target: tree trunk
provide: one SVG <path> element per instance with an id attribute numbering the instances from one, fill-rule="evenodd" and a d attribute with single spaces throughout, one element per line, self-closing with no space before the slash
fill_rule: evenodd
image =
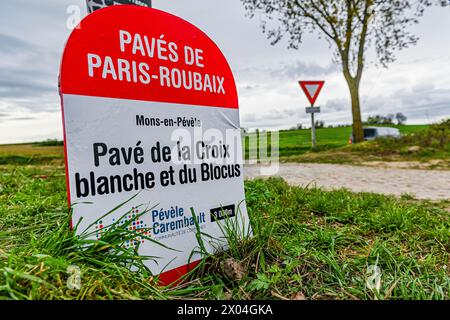
<path id="1" fill-rule="evenodd" d="M 360 107 L 359 90 L 359 81 L 356 79 L 347 79 L 348 86 L 350 91 L 352 111 L 353 123 L 353 142 L 356 143 L 363 142 L 364 140 L 363 126 L 362 123 Z"/>

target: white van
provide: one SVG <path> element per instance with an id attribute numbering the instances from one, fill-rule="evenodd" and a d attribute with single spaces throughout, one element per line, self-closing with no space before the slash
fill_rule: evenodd
<path id="1" fill-rule="evenodd" d="M 387 127 L 365 127 L 364 129 L 363 127 L 364 135 L 364 140 L 366 141 L 373 140 L 380 137 L 400 137 L 401 135 L 399 129 L 395 128 Z M 350 137 L 349 143 L 352 144 L 353 142 L 353 132 Z"/>

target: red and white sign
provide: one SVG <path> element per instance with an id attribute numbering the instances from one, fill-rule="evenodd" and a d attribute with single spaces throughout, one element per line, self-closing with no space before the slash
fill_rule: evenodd
<path id="1" fill-rule="evenodd" d="M 229 217 L 242 232 L 251 232 L 247 215 L 243 183 L 243 166 L 237 90 L 232 72 L 222 52 L 207 35 L 191 24 L 173 15 L 154 9 L 129 5 L 107 7 L 88 15 L 72 33 L 66 45 L 60 71 L 60 93 L 62 101 L 68 196 L 73 212 L 72 224 L 79 235 L 92 232 L 91 238 L 100 239 L 109 229 L 124 226 L 136 234 L 135 238 L 124 240 L 123 246 L 137 251 L 142 256 L 157 257 L 145 261 L 146 266 L 166 284 L 176 280 L 201 258 L 198 245 L 195 219 L 202 233 L 206 250 L 210 253 L 227 245 L 222 230 Z"/>
<path id="2" fill-rule="evenodd" d="M 323 86 L 325 82 L 326 81 L 299 81 L 300 86 L 304 92 L 307 98 L 311 104 L 311 106 L 314 106 L 315 102 L 318 97 Z"/>

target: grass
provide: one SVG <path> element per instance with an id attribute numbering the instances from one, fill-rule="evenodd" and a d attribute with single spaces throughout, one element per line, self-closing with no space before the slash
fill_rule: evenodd
<path id="1" fill-rule="evenodd" d="M 450 119 L 440 123 L 429 126 L 423 125 L 410 125 L 394 126 L 399 128 L 403 135 L 400 139 L 388 138 L 382 138 L 358 144 L 349 145 L 348 141 L 351 131 L 351 127 L 327 128 L 317 129 L 317 137 L 318 145 L 315 151 L 311 150 L 310 143 L 310 130 L 279 131 L 279 156 L 281 162 L 303 162 L 366 165 L 389 164 L 394 166 L 400 162 L 402 167 L 426 169 L 450 169 Z M 246 158 L 249 159 L 249 150 L 256 154 L 256 145 L 249 146 L 249 137 L 255 136 L 255 132 L 246 137 Z"/>
<path id="2" fill-rule="evenodd" d="M 345 146 L 333 149 L 329 149 L 322 152 L 311 152 L 282 158 L 283 161 L 302 162 L 348 163 L 353 164 L 370 164 L 378 161 L 407 162 L 411 162 L 412 167 L 432 169 L 450 169 L 450 119 L 437 123 L 418 131 L 414 131 L 420 127 L 409 128 L 401 138 L 382 138 L 358 144 Z"/>
<path id="3" fill-rule="evenodd" d="M 308 129 L 303 129 L 301 130 L 283 130 L 279 132 L 279 150 L 281 158 L 288 158 L 288 157 L 301 155 L 311 151 L 311 131 Z M 320 128 L 316 129 L 317 141 L 317 151 L 323 151 L 343 147 L 348 145 L 349 138 L 353 129 L 349 126 L 343 126 L 345 127 L 327 128 Z M 394 127 L 398 128 L 402 134 L 406 134 L 417 133 L 429 127 L 426 125 L 393 125 L 389 127 Z M 251 133 L 247 135 L 246 150 L 248 154 L 249 150 L 248 141 L 249 137 L 256 135 L 256 133 Z M 256 147 L 252 145 L 252 149 L 256 149 Z"/>
<path id="4" fill-rule="evenodd" d="M 417 201 L 408 196 L 397 198 L 367 193 L 354 193 L 344 190 L 326 192 L 320 189 L 307 189 L 289 186 L 280 179 L 246 181 L 245 185 L 248 209 L 254 231 L 254 237 L 240 241 L 230 239 L 230 250 L 206 259 L 193 274 L 188 282 L 171 288 L 157 286 L 154 277 L 145 269 L 135 273 L 128 269 L 125 262 L 108 251 L 114 243 L 97 243 L 88 248 L 70 231 L 65 186 L 64 169 L 61 156 L 56 155 L 53 149 L 48 149 L 45 153 L 49 160 L 27 161 L 23 165 L 13 161 L 0 165 L 0 299 L 170 299 L 189 298 L 212 299 L 289 299 L 301 293 L 308 299 L 450 299 L 450 238 L 449 201 L 436 203 Z M 225 275 L 223 260 L 233 258 L 244 270 L 241 280 L 237 280 Z M 376 264 L 381 270 L 381 284 L 379 290 L 367 288 L 366 282 L 371 279 L 366 269 Z M 71 265 L 81 269 L 81 290 L 68 290 L 67 281 L 71 274 L 68 269 Z"/>
<path id="5" fill-rule="evenodd" d="M 27 165 L 28 164 L 55 164 L 62 163 L 62 158 L 64 154 L 63 146 L 59 145 L 45 145 L 45 143 L 26 143 L 22 144 L 0 145 L 0 165 L 5 164 Z"/>

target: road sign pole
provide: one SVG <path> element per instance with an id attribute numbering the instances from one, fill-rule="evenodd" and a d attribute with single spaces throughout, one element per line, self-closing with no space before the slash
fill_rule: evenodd
<path id="1" fill-rule="evenodd" d="M 312 112 L 311 115 L 311 124 L 312 124 L 311 128 L 311 132 L 312 148 L 314 151 L 316 148 L 316 132 L 315 127 L 314 112 Z"/>
<path id="2" fill-rule="evenodd" d="M 105 7 L 110 6 L 117 4 L 128 4 L 128 5 L 132 4 L 136 4 L 136 1 L 132 0 L 123 0 L 109 1 L 109 3 L 106 2 L 108 1 L 102 0 L 104 1 L 99 3 L 99 1 L 97 0 L 86 0 L 87 10 L 88 8 L 88 14 L 92 13 L 94 11 Z M 147 7 L 152 8 L 152 0 L 141 0 L 138 5 Z"/>

